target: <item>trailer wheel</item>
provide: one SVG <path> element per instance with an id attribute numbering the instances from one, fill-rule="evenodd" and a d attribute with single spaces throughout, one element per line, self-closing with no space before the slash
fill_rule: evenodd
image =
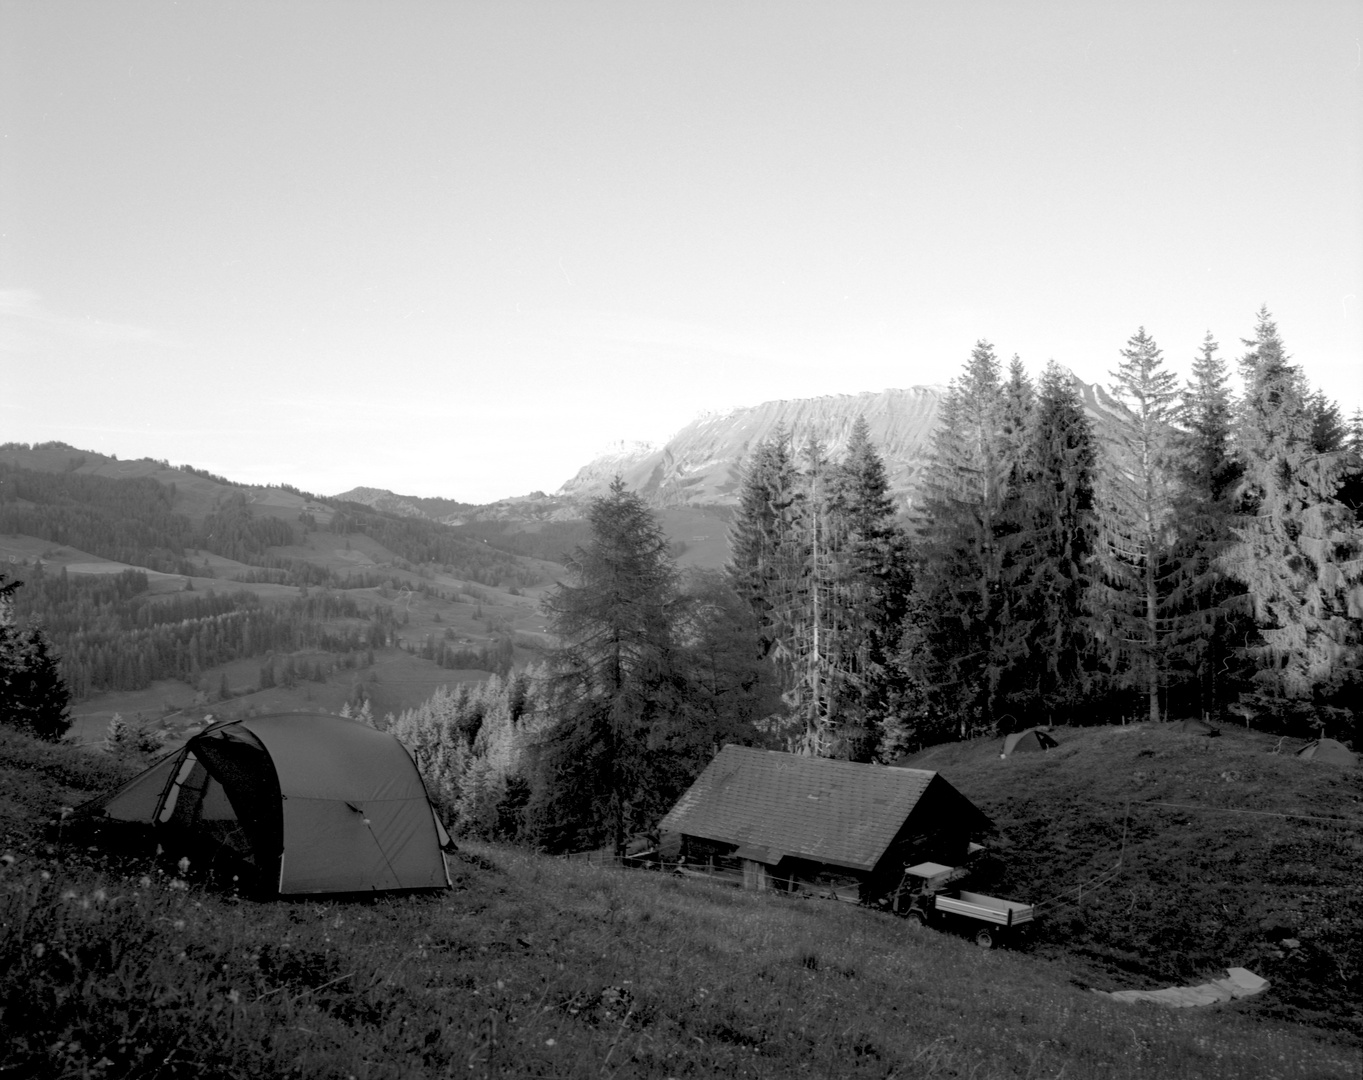
<path id="1" fill-rule="evenodd" d="M 992 949 L 994 945 L 994 941 L 993 936 L 988 929 L 980 929 L 974 936 L 974 940 L 977 945 L 986 949 Z"/>

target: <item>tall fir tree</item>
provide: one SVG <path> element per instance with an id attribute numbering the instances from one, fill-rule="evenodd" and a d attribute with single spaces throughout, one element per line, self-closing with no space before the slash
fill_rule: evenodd
<path id="1" fill-rule="evenodd" d="M 1244 395 L 1236 425 L 1236 449 L 1244 468 L 1234 539 L 1220 557 L 1223 570 L 1247 586 L 1258 635 L 1241 652 L 1254 665 L 1255 705 L 1269 713 L 1317 715 L 1349 687 L 1357 687 L 1363 622 L 1363 531 L 1353 510 L 1336 497 L 1353 466 L 1353 456 L 1342 450 L 1319 453 L 1313 440 L 1315 421 L 1305 381 L 1287 354 L 1267 307 L 1258 312 L 1256 330 L 1241 361 Z"/>
<path id="2" fill-rule="evenodd" d="M 801 451 L 804 466 L 801 496 L 795 504 L 797 529 L 792 547 L 799 568 L 774 609 L 779 630 L 772 658 L 788 672 L 784 699 L 790 746 L 799 753 L 819 757 L 845 756 L 845 733 L 842 703 L 848 692 L 848 673 L 835 664 L 838 613 L 833 601 L 836 563 L 836 543 L 830 520 L 828 498 L 831 470 L 824 444 L 817 434 L 810 435 Z"/>
<path id="3" fill-rule="evenodd" d="M 820 438 L 810 436 L 799 454 L 804 470 L 796 468 L 790 437 L 782 430 L 756 447 L 746 467 L 738 511 L 731 531 L 730 581 L 756 614 L 763 653 L 770 661 L 782 692 L 782 705 L 761 726 L 795 751 L 812 755 L 867 760 L 875 754 L 890 697 L 888 663 L 904 603 L 906 565 L 903 533 L 897 526 L 885 468 L 862 417 L 852 423 L 843 460 L 832 462 Z"/>
<path id="4" fill-rule="evenodd" d="M 1122 362 L 1112 375 L 1111 393 L 1129 409 L 1133 423 L 1122 427 L 1102 460 L 1099 508 L 1101 541 L 1097 549 L 1101 578 L 1095 591 L 1100 617 L 1098 622 L 1118 684 L 1133 688 L 1144 697 L 1147 716 L 1152 722 L 1161 720 L 1160 693 L 1169 668 L 1166 641 L 1173 627 L 1170 595 L 1172 588 L 1172 513 L 1175 479 L 1175 428 L 1180 396 L 1175 374 L 1163 370 L 1163 353 L 1141 326 L 1121 351 Z"/>
<path id="5" fill-rule="evenodd" d="M 844 457 L 833 469 L 827 495 L 830 545 L 834 564 L 830 599 L 830 665 L 842 675 L 842 756 L 866 762 L 877 754 L 894 691 L 894 672 L 891 661 L 905 611 L 911 579 L 905 533 L 896 521 L 897 513 L 882 457 L 872 441 L 868 422 L 860 415 L 852 424 Z"/>
<path id="6" fill-rule="evenodd" d="M 1187 688 L 1179 703 L 1209 719 L 1219 714 L 1235 690 L 1235 673 L 1227 666 L 1236 638 L 1244 638 L 1244 616 L 1235 614 L 1244 588 L 1221 572 L 1219 558 L 1231 539 L 1232 497 L 1242 469 L 1230 452 L 1233 409 L 1226 365 L 1218 355 L 1219 345 L 1208 331 L 1192 364 L 1192 376 L 1183 390 L 1177 453 L 1178 485 L 1174 501 L 1174 542 L 1170 557 L 1173 570 L 1169 600 L 1175 617 L 1166 649 L 1171 668 L 1184 673 Z"/>
<path id="7" fill-rule="evenodd" d="M 560 644 L 550 658 L 549 701 L 557 720 L 540 744 L 527 814 L 533 838 L 539 846 L 556 851 L 605 843 L 622 855 L 629 833 L 651 826 L 690 779 L 678 765 L 678 744 L 684 744 L 688 734 L 677 725 L 684 712 L 685 673 L 681 669 L 673 629 L 680 620 L 681 600 L 665 534 L 647 506 L 616 477 L 607 495 L 593 501 L 587 513 L 592 539 L 567 561 L 574 583 L 559 583 L 543 605 Z"/>
<path id="8" fill-rule="evenodd" d="M 735 592 L 752 608 L 763 657 L 770 653 L 777 639 L 778 610 L 786 603 L 785 597 L 798 589 L 804 561 L 799 551 L 799 477 L 793 458 L 789 433 L 779 427 L 772 435 L 758 443 L 743 466 L 736 513 L 729 530 L 730 560 L 726 567 Z"/>
<path id="9" fill-rule="evenodd" d="M 687 724 L 693 735 L 691 769 L 697 774 L 726 743 L 750 744 L 756 739 L 759 725 L 781 707 L 776 669 L 760 651 L 754 610 L 738 596 L 725 572 L 692 567 L 682 574 L 680 586 L 686 601 L 674 628 L 688 677 L 686 698 Z"/>
<path id="10" fill-rule="evenodd" d="M 1030 385 L 1018 361 L 1007 387 L 1001 382 L 1000 367 L 989 342 L 977 342 L 961 376 L 952 382 L 943 405 L 925 481 L 919 529 L 920 557 L 915 580 L 913 647 L 902 653 L 902 660 L 921 689 L 923 702 L 963 736 L 993 729 L 1001 720 L 1000 690 L 1021 651 L 1007 649 L 1006 621 L 1011 609 L 1003 587 L 1004 536 L 1009 530 L 1005 509 L 1023 463 Z"/>
<path id="11" fill-rule="evenodd" d="M 1094 685 L 1092 593 L 1097 529 L 1094 488 L 1097 454 L 1092 428 L 1071 374 L 1052 362 L 1043 374 L 1038 390 L 1027 463 L 1004 512 L 1017 526 L 1007 537 L 1004 586 L 1014 598 L 1004 648 L 1008 655 L 1026 655 L 1030 659 L 1010 671 L 1007 696 L 1025 717 L 1059 723 L 1077 718 Z"/>

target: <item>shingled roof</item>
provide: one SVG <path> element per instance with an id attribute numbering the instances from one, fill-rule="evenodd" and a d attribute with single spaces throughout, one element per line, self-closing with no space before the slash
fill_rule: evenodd
<path id="1" fill-rule="evenodd" d="M 988 819 L 936 772 L 806 757 L 728 744 L 661 821 L 659 829 L 739 845 L 736 855 L 774 866 L 785 855 L 860 870 L 873 870 L 924 796 L 953 803 L 977 825 L 988 826 Z"/>

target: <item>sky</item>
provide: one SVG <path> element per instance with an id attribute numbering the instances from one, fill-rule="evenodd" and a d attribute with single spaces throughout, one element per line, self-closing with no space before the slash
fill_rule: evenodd
<path id="1" fill-rule="evenodd" d="M 245 483 L 285 482 L 324 495 L 363 485 L 479 503 L 558 487 L 594 456 L 618 442 L 662 441 L 702 413 L 778 399 L 948 383 L 981 338 L 1038 374 L 1050 359 L 1105 385 L 1129 336 L 1144 326 L 1182 377 L 1209 330 L 1232 368 L 1265 303 L 1305 377 L 1349 413 L 1363 406 L 1363 2 L 1197 2 L 765 2 L 494 2 L 89 3 L 0 0 L 0 442 L 61 440 L 86 450 L 188 463 Z"/>

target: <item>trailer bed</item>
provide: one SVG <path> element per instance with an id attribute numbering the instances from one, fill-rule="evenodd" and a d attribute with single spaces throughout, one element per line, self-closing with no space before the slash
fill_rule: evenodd
<path id="1" fill-rule="evenodd" d="M 1035 909 L 1030 905 L 961 890 L 952 895 L 940 893 L 933 896 L 933 904 L 938 911 L 954 914 L 981 921 L 1008 927 L 1016 926 L 1033 921 Z"/>

